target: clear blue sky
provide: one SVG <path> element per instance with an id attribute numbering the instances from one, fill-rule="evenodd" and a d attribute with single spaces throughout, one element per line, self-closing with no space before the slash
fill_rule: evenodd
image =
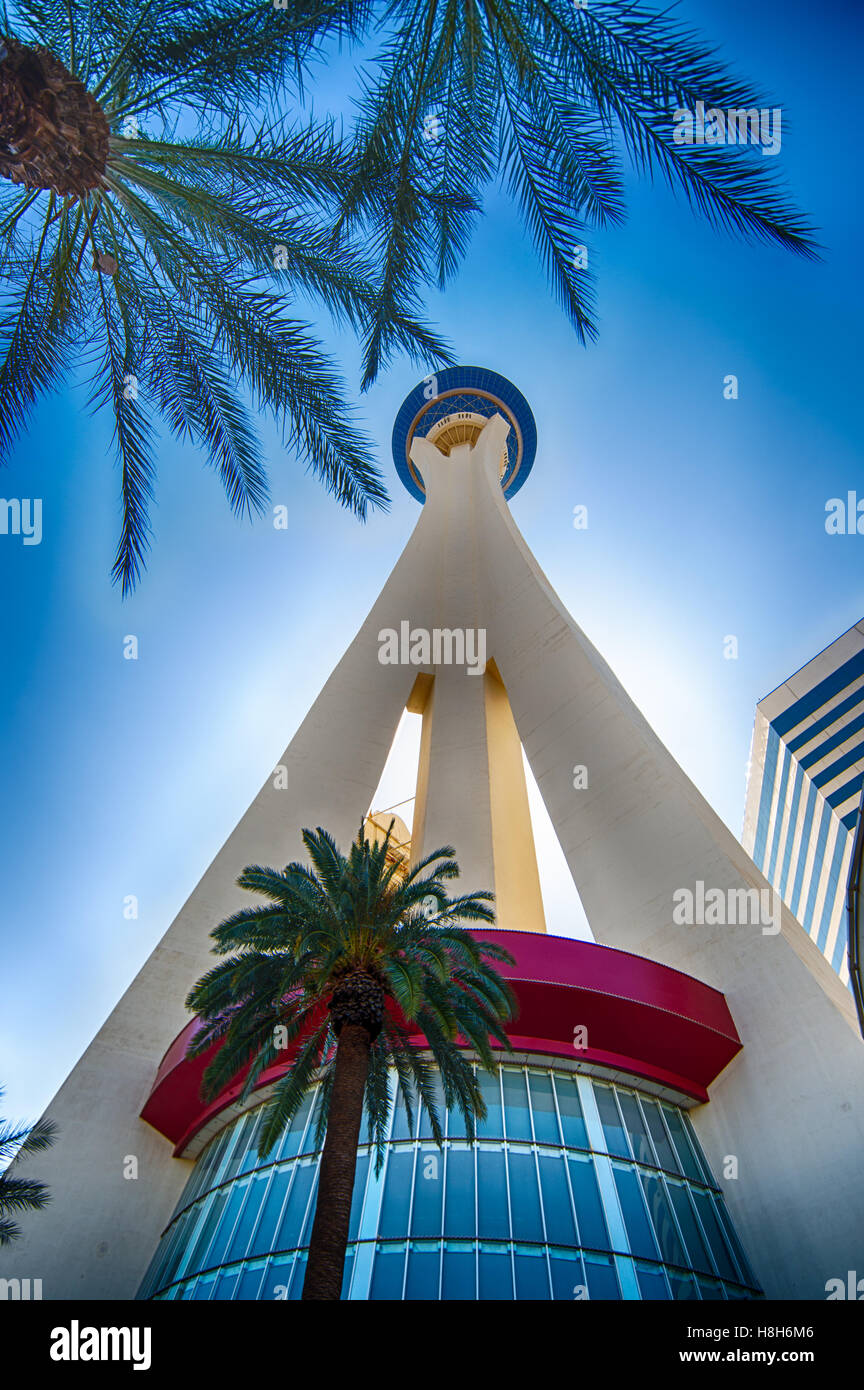
<path id="1" fill-rule="evenodd" d="M 512 210 L 494 196 L 461 276 L 429 309 L 464 361 L 486 365 L 509 376 L 530 400 L 538 423 L 539 453 L 532 478 L 512 504 L 516 520 L 559 593 L 696 784 L 735 832 L 741 831 L 747 756 L 756 701 L 864 614 L 864 537 L 827 537 L 824 502 L 864 485 L 861 466 L 860 15 L 851 3 L 684 0 L 679 11 L 713 37 L 739 69 L 783 100 L 782 166 L 828 248 L 822 265 L 718 237 L 663 191 L 634 183 L 627 227 L 596 238 L 602 337 L 597 347 L 581 349 L 552 300 Z M 0 698 L 3 716 L 2 805 L 3 963 L 0 1076 L 8 1085 L 8 1113 L 33 1118 L 40 1112 L 164 930 L 272 767 L 369 607 L 412 528 L 418 508 L 396 482 L 388 449 L 393 416 L 417 374 L 402 362 L 361 401 L 366 425 L 379 444 L 394 508 L 361 528 L 272 444 L 272 501 L 290 505 L 290 529 L 234 521 L 216 481 L 190 453 L 165 444 L 150 570 L 137 595 L 124 604 L 108 579 L 118 522 L 118 492 L 105 423 L 85 416 L 81 395 L 47 402 L 0 485 L 4 496 L 42 497 L 44 538 L 37 548 L 0 536 Z M 324 71 L 319 105 L 345 103 L 346 67 Z M 357 348 L 324 326 L 350 382 L 357 381 Z M 589 507 L 589 530 L 573 531 L 571 511 L 580 502 Z M 125 921 L 121 903 L 129 893 L 140 898 L 139 920 Z M 122 660 L 123 637 L 139 636 L 140 660 Z M 739 637 L 739 660 L 723 660 L 724 635 Z M 723 400 L 725 374 L 739 376 L 740 398 Z M 560 905 L 551 929 L 574 931 Z"/>

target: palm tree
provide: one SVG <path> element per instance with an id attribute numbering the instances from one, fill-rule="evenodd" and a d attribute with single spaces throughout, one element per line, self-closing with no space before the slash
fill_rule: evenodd
<path id="1" fill-rule="evenodd" d="M 267 1103 L 258 1140 L 259 1156 L 268 1154 L 312 1086 L 317 1084 L 316 1143 L 322 1150 L 316 1208 L 302 1298 L 340 1299 L 358 1143 L 364 1108 L 380 1171 L 391 1103 L 387 1071 L 393 1067 L 410 1119 L 417 1095 L 428 1109 L 433 1136 L 440 1146 L 442 1134 L 429 1062 L 410 1037 L 421 1031 L 440 1072 L 445 1104 L 462 1110 L 469 1138 L 486 1112 L 477 1077 L 456 1041 L 462 1037 L 489 1071 L 497 1067 L 490 1040 L 509 1048 L 504 1024 L 515 1012 L 515 996 L 489 962 L 513 960 L 501 946 L 474 938 L 459 921 L 494 922 L 491 893 L 480 892 L 449 898 L 445 884 L 460 873 L 449 846 L 434 852 L 412 867 L 391 851 L 391 830 L 376 843 L 368 840 L 362 826 L 346 857 L 324 829 L 302 831 L 312 868 L 295 861 L 283 870 L 247 866 L 237 884 L 269 900 L 267 905 L 241 910 L 214 930 L 215 951 L 228 957 L 198 982 L 186 1000 L 203 1022 L 189 1052 L 199 1057 L 218 1042 L 220 1049 L 205 1071 L 202 1095 L 212 1099 L 244 1068 L 248 1068 L 241 1100 L 249 1097 L 264 1070 L 278 1060 L 282 1046 L 291 1046 L 291 1061 Z"/>
<path id="2" fill-rule="evenodd" d="M 353 166 L 350 148 L 330 124 L 261 118 L 257 109 L 286 82 L 308 43 L 299 29 L 294 44 L 263 3 L 254 7 L 258 37 L 230 34 L 231 4 L 160 0 L 21 0 L 0 4 L 0 277 L 0 463 L 7 456 L 42 393 L 61 385 L 84 362 L 94 405 L 112 412 L 122 500 L 122 527 L 113 571 L 125 594 L 135 586 L 148 548 L 156 463 L 155 425 L 160 418 L 179 439 L 195 442 L 218 473 L 235 513 L 261 513 L 268 496 L 262 444 L 238 385 L 247 388 L 257 411 L 271 413 L 283 426 L 284 440 L 341 501 L 361 516 L 388 501 L 370 444 L 358 427 L 338 373 L 307 324 L 284 313 L 285 301 L 304 294 L 355 329 L 379 323 L 377 268 L 333 229 L 334 207 L 345 198 Z M 448 356 L 443 347 L 413 316 L 411 291 L 387 324 L 387 344 L 425 363 Z"/>
<path id="3" fill-rule="evenodd" d="M 0 1246 L 7 1245 L 22 1234 L 12 1214 L 42 1209 L 51 1198 L 46 1185 L 38 1181 L 19 1177 L 5 1168 L 0 1174 Z M 51 1145 L 56 1135 L 56 1127 L 51 1121 L 41 1120 L 31 1128 L 0 1121 L 0 1163 L 8 1164 L 15 1158 L 42 1151 Z M 0 1100 L 4 1092 L 0 1086 Z"/>

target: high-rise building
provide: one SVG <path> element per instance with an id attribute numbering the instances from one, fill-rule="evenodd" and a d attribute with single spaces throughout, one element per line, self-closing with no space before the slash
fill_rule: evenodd
<path id="1" fill-rule="evenodd" d="M 752 745 L 743 837 L 744 847 L 846 985 L 849 981 L 846 891 L 864 774 L 864 620 L 838 638 L 757 705 Z"/>
<path id="2" fill-rule="evenodd" d="M 414 818 L 398 835 L 404 851 L 418 857 L 441 844 L 455 844 L 465 887 L 495 889 L 498 926 L 477 932 L 506 944 L 517 963 L 506 967 L 521 1006 L 499 1074 L 483 1079 L 489 1114 L 472 1147 L 456 1114 L 448 1115 L 443 1151 L 434 1147 L 422 1109 L 412 1133 L 402 1105 L 395 1105 L 382 1172 L 360 1145 L 344 1291 L 346 1298 L 670 1298 L 825 1297 L 826 1283 L 860 1267 L 864 1209 L 864 1050 L 849 993 L 788 909 L 774 910 L 765 877 L 692 785 L 563 606 L 516 528 L 508 502 L 532 469 L 536 439 L 530 408 L 511 384 L 490 371 L 456 367 L 418 385 L 400 411 L 393 434 L 396 470 L 423 507 L 414 530 L 371 611 L 256 798 L 49 1107 L 61 1138 L 27 1167 L 53 1189 L 52 1206 L 25 1219 L 25 1237 L 3 1258 L 7 1278 L 42 1278 L 44 1298 L 268 1299 L 299 1296 L 319 1163 L 306 1105 L 263 1162 L 254 1147 L 261 1105 L 284 1063 L 267 1070 L 241 1110 L 235 1084 L 207 1104 L 198 1095 L 202 1063 L 186 1054 L 197 1025 L 184 1010 L 185 994 L 211 964 L 209 932 L 244 898 L 234 880 L 248 862 L 282 864 L 302 856 L 301 827 L 325 825 L 345 847 L 368 811 L 405 708 L 423 715 Z M 580 894 L 596 942 L 576 941 L 547 932 L 527 800 L 523 748 Z"/>

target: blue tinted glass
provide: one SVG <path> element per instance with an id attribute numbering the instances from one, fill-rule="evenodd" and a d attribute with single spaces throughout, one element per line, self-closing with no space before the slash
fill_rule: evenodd
<path id="1" fill-rule="evenodd" d="M 656 1102 L 643 1098 L 643 1107 L 661 1168 L 677 1172 L 677 1163 L 664 1127 L 659 1107 Z"/>
<path id="2" fill-rule="evenodd" d="M 568 1160 L 570 1176 L 580 1236 L 580 1243 L 583 1247 L 602 1250 L 608 1249 L 609 1243 L 592 1160 L 589 1156 L 571 1155 Z"/>
<path id="3" fill-rule="evenodd" d="M 201 1276 L 197 1281 L 194 1293 L 194 1301 L 209 1301 L 212 1296 L 216 1276 L 215 1273 L 208 1273 Z"/>
<path id="4" fill-rule="evenodd" d="M 374 1300 L 401 1300 L 402 1296 L 405 1249 L 404 1245 L 386 1245 L 378 1246 L 375 1255 L 370 1293 L 370 1298 Z"/>
<path id="5" fill-rule="evenodd" d="M 512 1140 L 531 1140 L 531 1121 L 525 1075 L 521 1069 L 502 1068 L 502 1078 L 507 1136 Z"/>
<path id="6" fill-rule="evenodd" d="M 443 1088 L 439 1074 L 436 1070 L 433 1075 L 433 1097 L 439 1123 L 443 1131 L 445 1123 L 445 1112 Z M 432 1138 L 431 1118 L 427 1107 L 423 1105 L 420 1112 L 419 1134 L 420 1138 Z"/>
<path id="7" fill-rule="evenodd" d="M 688 1252 L 690 1266 L 700 1272 L 713 1273 L 711 1261 L 689 1200 L 687 1191 L 683 1185 L 670 1181 L 668 1185 L 668 1190 Z"/>
<path id="8" fill-rule="evenodd" d="M 736 1280 L 738 1276 L 731 1258 L 715 1212 L 714 1201 L 706 1192 L 693 1192 L 696 1207 L 716 1262 L 719 1273 L 725 1278 Z"/>
<path id="9" fill-rule="evenodd" d="M 671 1270 L 667 1271 L 672 1292 L 672 1298 L 677 1301 L 688 1301 L 698 1299 L 695 1281 L 692 1276 L 679 1274 Z"/>
<path id="10" fill-rule="evenodd" d="M 630 1155 L 626 1137 L 613 1093 L 609 1087 L 594 1083 L 594 1089 L 608 1152 L 614 1156 L 629 1157 Z"/>
<path id="11" fill-rule="evenodd" d="M 235 1297 L 241 1301 L 254 1300 L 258 1298 L 267 1261 L 262 1259 L 245 1266 L 239 1281 Z"/>
<path id="12" fill-rule="evenodd" d="M 661 1181 L 658 1177 L 642 1174 L 641 1179 L 649 1212 L 664 1261 L 677 1265 L 684 1265 L 686 1261 L 684 1253 Z"/>
<path id="13" fill-rule="evenodd" d="M 233 1184 L 229 1192 L 229 1198 L 222 1215 L 210 1252 L 210 1263 L 219 1265 L 223 1262 L 242 1204 L 250 1185 L 249 1180 L 240 1179 Z"/>
<path id="14" fill-rule="evenodd" d="M 356 1249 L 350 1249 L 346 1251 L 341 1294 L 341 1300 L 347 1300 L 349 1292 Z M 295 1286 L 298 1297 L 302 1289 L 302 1283 L 305 1276 L 305 1265 L 308 1255 L 303 1261 L 297 1272 L 300 1277 L 295 1279 Z"/>
<path id="15" fill-rule="evenodd" d="M 477 1122 L 477 1135 L 482 1136 L 488 1136 L 498 1138 L 503 1137 L 503 1125 L 500 1094 L 500 1080 L 498 1075 L 493 1075 L 478 1069 L 477 1077 L 487 1109 L 486 1119 Z"/>
<path id="16" fill-rule="evenodd" d="M 621 1295 L 616 1272 L 612 1258 L 589 1254 L 585 1254 L 585 1267 L 590 1299 L 595 1300 L 620 1300 Z"/>
<path id="17" fill-rule="evenodd" d="M 226 1301 L 232 1298 L 241 1273 L 239 1267 L 231 1270 L 222 1270 L 219 1274 L 213 1299 L 220 1301 Z"/>
<path id="18" fill-rule="evenodd" d="M 653 1166 L 656 1162 L 648 1137 L 637 1100 L 633 1095 L 619 1090 L 618 1098 L 634 1155 L 637 1161 Z"/>
<path id="19" fill-rule="evenodd" d="M 397 1238 L 405 1235 L 407 1231 L 414 1160 L 414 1152 L 411 1148 L 391 1150 L 387 1161 L 385 1186 L 378 1234 L 385 1238 Z"/>
<path id="20" fill-rule="evenodd" d="M 293 1169 L 289 1167 L 273 1171 L 271 1184 L 267 1194 L 258 1227 L 253 1237 L 250 1254 L 256 1255 L 266 1253 L 276 1248 L 286 1249 L 297 1243 L 296 1236 L 292 1241 L 286 1231 L 283 1239 L 281 1231 L 279 1242 L 275 1238 L 279 1226 L 284 1201 L 291 1181 Z M 297 1168 L 297 1178 L 301 1173 Z"/>
<path id="21" fill-rule="evenodd" d="M 247 1112 L 235 1125 L 232 1136 L 234 1141 L 229 1143 L 226 1149 L 225 1160 L 220 1166 L 218 1181 L 225 1181 L 236 1175 L 247 1149 L 247 1140 L 255 1125 L 255 1117 Z"/>
<path id="22" fill-rule="evenodd" d="M 283 1158 L 293 1156 L 300 1152 L 307 1121 L 314 1097 L 309 1093 L 303 1100 L 288 1129 L 283 1133 L 279 1156 Z M 314 1145 L 314 1124 L 306 1141 L 302 1146 L 306 1151 L 311 1150 Z"/>
<path id="23" fill-rule="evenodd" d="M 740 1242 L 732 1224 L 722 1197 L 716 1197 L 716 1210 L 725 1234 L 740 1267 L 744 1281 L 756 1284 L 755 1276 L 750 1268 Z"/>
<path id="24" fill-rule="evenodd" d="M 467 1146 L 460 1148 L 452 1145 L 448 1147 L 445 1201 L 444 1230 L 446 1235 L 467 1237 L 475 1235 L 475 1210 L 474 1151 Z"/>
<path id="25" fill-rule="evenodd" d="M 362 1211 L 370 1159 L 368 1154 L 358 1154 L 352 1198 L 352 1203 L 349 1227 L 349 1240 L 355 1239 L 357 1235 Z"/>
<path id="26" fill-rule="evenodd" d="M 585 1284 L 581 1258 L 577 1251 L 551 1250 L 550 1255 L 550 1264 L 554 1299 L 565 1301 L 584 1298 L 583 1288 Z"/>
<path id="27" fill-rule="evenodd" d="M 509 1236 L 509 1228 L 504 1149 L 479 1148 L 477 1156 L 478 1166 L 478 1185 L 477 1190 L 478 1202 L 479 1234 L 486 1239 Z"/>
<path id="28" fill-rule="evenodd" d="M 514 1240 L 529 1241 L 543 1241 L 543 1229 L 535 1160 L 532 1152 L 518 1152 L 511 1149 L 508 1156 L 510 1176 L 510 1196 L 513 1236 Z"/>
<path id="29" fill-rule="evenodd" d="M 575 1078 L 557 1073 L 554 1078 L 565 1146 L 585 1149 L 589 1147 L 578 1091 Z"/>
<path id="30" fill-rule="evenodd" d="M 561 1142 L 559 1132 L 551 1075 L 547 1073 L 539 1073 L 531 1072 L 529 1084 L 536 1142 L 556 1145 Z"/>
<path id="31" fill-rule="evenodd" d="M 476 1255 L 473 1245 L 456 1242 L 446 1242 L 444 1247 L 443 1266 L 442 1296 L 443 1300 L 476 1300 Z"/>
<path id="32" fill-rule="evenodd" d="M 247 1198 L 242 1210 L 225 1258 L 228 1262 L 240 1258 L 245 1254 L 269 1182 L 270 1174 L 269 1171 L 254 1175 L 249 1188 Z"/>
<path id="33" fill-rule="evenodd" d="M 409 1139 L 413 1137 L 413 1132 L 416 1128 L 417 1114 L 417 1104 L 413 1104 L 413 1125 L 409 1125 L 406 1105 L 400 1088 L 396 1097 L 392 1136 L 393 1140 Z"/>
<path id="34" fill-rule="evenodd" d="M 436 1244 L 419 1244 L 412 1241 L 409 1247 L 407 1279 L 405 1297 L 409 1300 L 437 1300 L 439 1295 L 440 1247 Z"/>
<path id="35" fill-rule="evenodd" d="M 295 1164 L 295 1174 L 274 1248 L 290 1249 L 302 1243 L 301 1235 L 313 1184 L 317 1174 L 317 1161 L 309 1159 L 300 1159 Z M 259 1246 L 260 1235 L 257 1231 L 254 1241 L 255 1248 Z"/>
<path id="36" fill-rule="evenodd" d="M 702 1174 L 690 1140 L 679 1113 L 670 1107 L 663 1105 L 662 1109 L 674 1142 L 681 1171 L 690 1178 L 698 1182 L 702 1181 Z"/>
<path id="37" fill-rule="evenodd" d="M 719 1283 L 699 1278 L 698 1283 L 700 1292 L 703 1300 L 712 1301 L 721 1301 L 724 1297 L 722 1289 Z"/>
<path id="38" fill-rule="evenodd" d="M 614 1165 L 613 1171 L 631 1251 L 637 1257 L 652 1259 L 657 1258 L 658 1252 L 651 1230 L 638 1181 L 635 1172 L 631 1169 L 624 1169 Z"/>
<path id="39" fill-rule="evenodd" d="M 295 1257 L 294 1271 L 291 1280 L 288 1297 L 289 1301 L 299 1301 L 302 1297 L 302 1293 L 308 1256 L 307 1251 L 300 1251 Z"/>
<path id="40" fill-rule="evenodd" d="M 184 1273 L 188 1274 L 196 1272 L 205 1265 L 207 1250 L 219 1219 L 227 1201 L 228 1193 L 225 1188 L 205 1198 L 203 1223 L 199 1227 L 192 1252 Z"/>
<path id="41" fill-rule="evenodd" d="M 414 1197 L 411 1221 L 411 1235 L 416 1236 L 440 1236 L 442 1229 L 442 1211 L 444 1187 L 444 1155 L 436 1148 L 425 1147 L 418 1152 L 415 1174 Z"/>
<path id="42" fill-rule="evenodd" d="M 270 1261 L 258 1298 L 263 1301 L 284 1301 L 290 1297 L 289 1292 L 295 1265 L 296 1256 L 293 1254 L 276 1257 Z"/>
<path id="43" fill-rule="evenodd" d="M 513 1300 L 513 1290 L 511 1264 L 509 1248 L 505 1246 L 498 1247 L 481 1243 L 479 1253 L 479 1296 L 481 1300 Z"/>
<path id="44" fill-rule="evenodd" d="M 543 1246 L 537 1247 L 517 1245 L 514 1248 L 514 1261 L 516 1285 L 516 1299 L 524 1301 L 550 1300 L 550 1293 L 545 1252 Z"/>
<path id="45" fill-rule="evenodd" d="M 559 1154 L 541 1154 L 539 1158 L 539 1168 L 547 1237 L 550 1243 L 565 1245 L 578 1244 L 572 1211 L 564 1158 Z"/>
<path id="46" fill-rule="evenodd" d="M 648 1301 L 669 1300 L 670 1294 L 665 1278 L 661 1269 L 657 1268 L 653 1269 L 636 1266 L 636 1273 L 642 1299 Z"/>

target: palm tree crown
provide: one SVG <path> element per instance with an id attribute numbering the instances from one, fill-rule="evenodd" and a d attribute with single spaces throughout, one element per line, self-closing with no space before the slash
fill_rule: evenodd
<path id="1" fill-rule="evenodd" d="M 513 961 L 508 952 L 492 942 L 476 940 L 459 922 L 493 922 L 492 895 L 483 891 L 450 898 L 445 885 L 460 873 L 451 848 L 437 850 L 412 867 L 391 852 L 390 833 L 377 843 L 369 842 L 362 826 L 346 857 L 323 829 L 302 832 L 312 867 L 292 862 L 281 872 L 252 865 L 239 877 L 238 884 L 270 901 L 237 913 L 214 930 L 215 951 L 228 957 L 195 985 L 186 1003 L 203 1021 L 189 1051 L 197 1057 L 222 1044 L 204 1074 L 203 1094 L 210 1099 L 247 1067 L 241 1101 L 250 1095 L 265 1070 L 287 1054 L 290 1060 L 268 1099 L 257 1143 L 262 1157 L 271 1149 L 316 1082 L 316 1142 L 323 1147 L 319 1192 L 303 1297 L 339 1297 L 359 1131 L 364 1110 L 380 1167 L 391 1104 L 388 1073 L 393 1067 L 409 1118 L 419 1095 L 428 1110 L 433 1135 L 440 1145 L 442 1134 L 431 1063 L 411 1038 L 421 1032 L 440 1072 L 445 1106 L 462 1110 L 469 1139 L 486 1111 L 478 1081 L 458 1040 L 471 1047 L 487 1070 L 497 1067 L 491 1043 L 508 1049 L 505 1023 L 515 1012 L 515 995 L 490 962 Z"/>
<path id="2" fill-rule="evenodd" d="M 21 1230 L 13 1216 L 28 1211 L 42 1209 L 51 1198 L 46 1185 L 36 1180 L 23 1178 L 6 1167 L 0 1174 L 0 1246 L 6 1245 L 21 1236 Z M 56 1126 L 50 1121 L 42 1120 L 32 1127 L 22 1126 L 0 1120 L 0 1164 L 9 1164 L 14 1159 L 45 1150 L 52 1144 L 56 1135 Z M 4 1091 L 0 1087 L 0 1099 Z"/>
<path id="3" fill-rule="evenodd" d="M 239 385 L 284 427 L 284 442 L 312 467 L 338 499 L 361 515 L 388 499 L 369 443 L 358 427 L 340 376 L 307 324 L 284 313 L 285 299 L 306 295 L 356 330 L 378 320 L 376 268 L 333 229 L 336 202 L 344 198 L 353 166 L 349 148 L 329 124 L 255 118 L 262 96 L 287 81 L 285 32 L 262 4 L 254 6 L 262 36 L 241 55 L 228 33 L 232 6 L 167 1 L 19 0 L 8 6 L 0 0 L 0 334 L 0 461 L 7 456 L 41 394 L 63 383 L 82 362 L 89 371 L 92 403 L 112 413 L 123 509 L 114 573 L 125 593 L 136 585 L 148 546 L 156 461 L 155 426 L 160 418 L 179 439 L 195 442 L 218 473 L 236 513 L 261 513 L 268 497 L 262 445 Z M 439 360 L 445 349 L 413 318 L 404 301 L 388 319 L 387 342 L 421 361 Z"/>

